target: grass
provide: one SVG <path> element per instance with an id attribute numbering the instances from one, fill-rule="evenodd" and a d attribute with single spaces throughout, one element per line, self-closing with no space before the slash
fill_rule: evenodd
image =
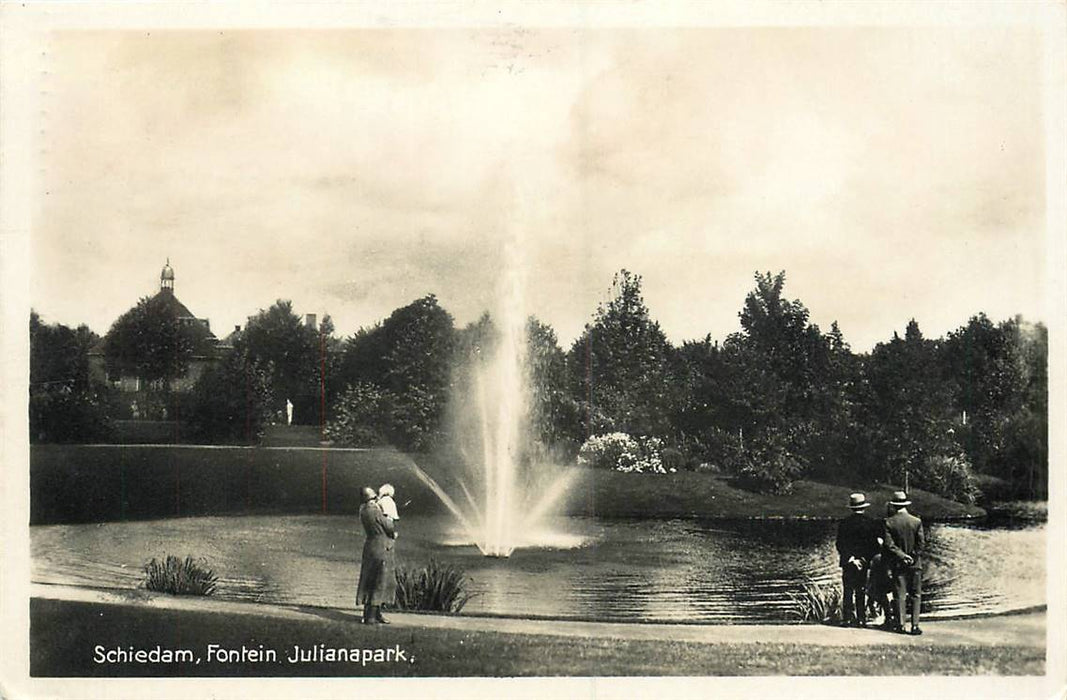
<path id="1" fill-rule="evenodd" d="M 412 456 L 390 450 L 349 451 L 345 450 L 121 446 L 33 445 L 30 454 L 31 482 L 31 524 L 40 524 L 273 512 L 351 514 L 358 512 L 360 486 L 394 483 L 412 514 L 444 513 L 445 509 L 411 469 Z M 689 472 L 659 475 L 622 473 L 574 467 L 578 475 L 562 503 L 569 514 L 610 518 L 802 518 L 823 519 L 844 517 L 851 487 L 800 480 L 789 495 L 774 496 L 742 490 L 727 476 Z M 980 516 L 984 511 L 914 490 L 912 510 L 928 520 Z M 414 455 L 419 465 L 445 482 L 456 466 L 425 455 Z M 892 490 L 887 486 L 866 491 L 876 513 Z"/>
<path id="2" fill-rule="evenodd" d="M 818 583 L 809 580 L 804 582 L 801 591 L 788 593 L 792 606 L 792 614 L 799 621 L 804 622 L 828 624 L 838 624 L 842 619 L 842 590 L 840 586 L 834 583 Z"/>
<path id="3" fill-rule="evenodd" d="M 435 558 L 431 557 L 427 566 L 420 569 L 400 567 L 396 571 L 396 606 L 402 610 L 411 610 L 459 613 L 473 596 L 467 592 L 467 585 L 470 580 L 462 569 L 451 565 L 442 565 Z"/>
<path id="4" fill-rule="evenodd" d="M 989 504 L 986 509 L 992 514 L 999 518 L 1003 518 L 1025 522 L 1048 522 L 1048 501 L 1008 501 L 1006 502 L 997 502 Z"/>
<path id="5" fill-rule="evenodd" d="M 914 644 L 833 647 L 784 643 L 709 643 L 567 637 L 388 626 L 373 629 L 356 623 L 355 618 L 324 610 L 320 619 L 296 620 L 249 615 L 229 616 L 215 613 L 32 599 L 30 606 L 30 671 L 32 676 L 417 676 L 643 676 L 855 675 L 864 676 L 966 675 L 1039 675 L 1045 673 L 1045 650 L 1041 647 Z M 348 663 L 259 664 L 249 663 L 153 664 L 94 664 L 93 647 L 189 648 L 202 657 L 209 643 L 228 649 L 274 647 L 281 658 L 295 643 L 307 648 L 321 643 L 333 647 L 384 648 L 399 645 L 411 659 L 409 663 L 360 665 Z"/>
<path id="6" fill-rule="evenodd" d="M 145 575 L 145 586 L 147 590 L 179 595 L 189 595 L 210 596 L 216 590 L 217 576 L 205 566 L 203 560 L 194 560 L 190 555 L 183 560 L 173 555 L 169 555 L 162 562 L 154 558 L 144 567 Z"/>
<path id="7" fill-rule="evenodd" d="M 783 495 L 760 494 L 739 487 L 734 478 L 718 475 L 689 472 L 659 475 L 628 474 L 602 470 L 583 469 L 569 509 L 575 514 L 605 517 L 646 517 L 663 518 L 686 517 L 734 519 L 777 518 L 839 519 L 845 516 L 850 492 L 862 488 L 873 505 L 872 512 L 882 512 L 894 488 L 887 485 L 873 486 L 842 486 L 804 480 L 796 482 L 791 493 Z M 909 495 L 915 504 L 908 509 L 927 519 L 939 520 L 982 516 L 982 508 L 957 503 L 914 488 Z"/>

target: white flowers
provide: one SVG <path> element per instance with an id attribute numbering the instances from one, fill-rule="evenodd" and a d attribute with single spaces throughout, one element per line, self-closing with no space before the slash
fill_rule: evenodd
<path id="1" fill-rule="evenodd" d="M 634 437 L 622 432 L 616 432 L 607 434 L 590 436 L 581 447 L 578 454 L 578 463 L 596 468 L 607 468 L 622 472 L 647 473 L 667 473 L 661 459 L 662 441 L 655 437 L 638 436 Z"/>

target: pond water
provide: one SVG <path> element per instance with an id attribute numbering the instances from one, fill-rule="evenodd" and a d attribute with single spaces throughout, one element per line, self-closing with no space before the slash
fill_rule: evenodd
<path id="1" fill-rule="evenodd" d="M 464 613 L 537 616 L 622 621 L 696 622 L 770 622 L 792 620 L 790 593 L 799 591 L 804 581 L 831 582 L 839 576 L 833 545 L 835 523 L 818 521 L 775 521 L 603 520 L 588 518 L 560 518 L 550 523 L 551 532 L 532 534 L 540 546 L 517 549 L 509 559 L 485 558 L 454 531 L 445 517 L 405 517 L 396 550 L 399 565 L 424 566 L 431 556 L 466 570 L 474 596 Z M 219 577 L 217 598 L 353 609 L 363 536 L 356 516 L 290 515 L 192 518 L 93 524 L 31 527 L 32 577 L 35 582 L 132 589 L 140 586 L 146 561 L 166 554 L 202 556 Z M 993 528 L 970 525 L 936 524 L 928 526 L 930 544 L 926 558 L 924 596 L 931 617 L 958 616 L 1007 611 L 1045 604 L 1046 527 L 1042 524 L 1019 528 Z"/>

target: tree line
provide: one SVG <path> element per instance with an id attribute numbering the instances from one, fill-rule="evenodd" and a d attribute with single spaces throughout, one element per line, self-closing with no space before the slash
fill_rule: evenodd
<path id="1" fill-rule="evenodd" d="M 530 422 L 537 444 L 558 459 L 571 459 L 589 436 L 621 432 L 663 443 L 663 463 L 674 468 L 724 472 L 755 489 L 784 493 L 801 477 L 847 483 L 909 484 L 969 503 L 982 495 L 999 498 L 1047 498 L 1047 329 L 1017 318 L 994 322 L 981 313 L 940 339 L 926 339 L 915 321 L 865 354 L 852 351 L 835 322 L 827 332 L 811 322 L 805 304 L 784 296 L 785 274 L 758 273 L 739 313 L 740 329 L 720 342 L 709 337 L 672 345 L 643 301 L 640 276 L 622 269 L 615 277 L 609 300 L 599 306 L 579 337 L 565 350 L 551 327 L 532 316 L 527 323 L 527 378 L 531 389 Z M 448 411 L 466 367 L 491 350 L 498 333 L 489 314 L 461 328 L 431 294 L 392 312 L 387 318 L 346 338 L 337 338 L 328 316 L 318 328 L 306 326 L 283 299 L 252 317 L 230 351 L 205 371 L 189 392 L 169 392 L 167 380 L 187 371 L 197 330 L 179 328 L 147 299 L 117 321 L 104 339 L 108 363 L 144 377 L 184 421 L 188 437 L 208 442 L 255 442 L 269 422 L 282 420 L 286 400 L 296 404 L 296 422 L 319 425 L 334 442 L 427 451 L 448 441 Z M 88 377 L 86 351 L 99 339 L 87 329 L 43 324 L 31 313 L 31 439 L 42 441 L 80 441 L 105 433 L 115 404 L 114 391 Z"/>

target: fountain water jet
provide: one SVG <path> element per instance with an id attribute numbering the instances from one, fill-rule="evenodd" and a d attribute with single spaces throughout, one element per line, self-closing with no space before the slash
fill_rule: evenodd
<path id="1" fill-rule="evenodd" d="M 487 355 L 474 357 L 460 385 L 467 393 L 457 399 L 457 441 L 461 446 L 465 438 L 473 449 L 460 449 L 468 478 L 475 486 L 473 492 L 464 479 L 455 478 L 463 498 L 454 498 L 422 469 L 415 471 L 456 518 L 468 538 L 488 557 L 508 557 L 519 546 L 548 544 L 567 540 L 545 530 L 542 521 L 565 492 L 574 473 L 567 472 L 548 483 L 534 483 L 523 469 L 529 460 L 524 458 L 529 432 L 530 395 L 527 378 L 527 316 L 525 309 L 521 240 L 517 236 L 505 246 L 505 263 L 492 341 L 486 343 Z M 542 533 L 542 538 L 530 541 L 533 533 Z M 471 460 L 471 454 L 479 454 L 479 460 Z M 457 500 L 465 501 L 465 508 Z"/>

